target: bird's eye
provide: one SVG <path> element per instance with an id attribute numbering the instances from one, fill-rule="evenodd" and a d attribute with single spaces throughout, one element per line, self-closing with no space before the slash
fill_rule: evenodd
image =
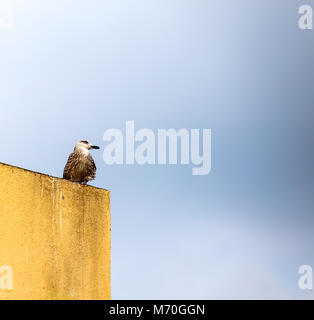
<path id="1" fill-rule="evenodd" d="M 82 143 L 88 144 L 88 141 L 84 140 L 79 141 Z"/>

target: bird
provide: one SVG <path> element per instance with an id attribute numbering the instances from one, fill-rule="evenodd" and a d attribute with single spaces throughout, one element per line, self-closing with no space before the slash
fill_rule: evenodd
<path id="1" fill-rule="evenodd" d="M 64 168 L 63 177 L 64 179 L 86 185 L 88 181 L 94 180 L 96 176 L 96 166 L 94 161 L 89 150 L 92 149 L 99 149 L 99 147 L 92 144 L 86 140 L 81 140 L 77 142 L 72 153 L 69 156 L 66 164 Z"/>

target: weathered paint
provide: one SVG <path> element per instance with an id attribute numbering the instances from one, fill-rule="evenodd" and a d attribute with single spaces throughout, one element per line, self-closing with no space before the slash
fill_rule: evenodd
<path id="1" fill-rule="evenodd" d="M 0 290 L 0 299 L 110 299 L 110 191 L 88 186 L 84 186 L 61 179 L 11 166 L 0 163 L 0 266 L 7 265 L 11 267 L 13 272 L 13 290 Z"/>

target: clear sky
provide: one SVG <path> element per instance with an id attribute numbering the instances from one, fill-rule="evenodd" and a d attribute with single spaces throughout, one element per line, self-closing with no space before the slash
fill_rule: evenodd
<path id="1" fill-rule="evenodd" d="M 171 299 L 314 298 L 314 291 L 303 291 L 298 288 L 298 266 L 305 264 L 314 266 L 314 123 L 314 30 L 301 31 L 298 27 L 298 7 L 303 4 L 314 4 L 314 0 L 211 0 L 172 0 L 50 1 L 46 0 L 10 1 L 0 0 L 0 7 L 8 5 L 12 8 L 13 28 L 0 31 L 0 99 L 1 115 L 0 138 L 1 144 L 0 161 L 60 177 L 69 154 L 78 140 L 87 139 L 102 148 L 93 152 L 98 171 L 93 185 L 111 190 L 112 234 L 112 299 L 160 298 Z M 135 129 L 149 128 L 155 131 L 159 128 L 210 128 L 212 132 L 212 169 L 209 175 L 192 176 L 190 165 L 105 165 L 102 154 L 106 144 L 103 140 L 104 131 L 112 127 L 124 130 L 125 120 L 135 120 Z"/>

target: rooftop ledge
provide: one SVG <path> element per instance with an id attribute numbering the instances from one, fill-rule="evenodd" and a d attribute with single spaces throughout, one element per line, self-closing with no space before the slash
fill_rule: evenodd
<path id="1" fill-rule="evenodd" d="M 110 299 L 110 191 L 86 185 L 82 185 L 59 178 L 0 163 L 0 299 L 105 299 Z"/>

